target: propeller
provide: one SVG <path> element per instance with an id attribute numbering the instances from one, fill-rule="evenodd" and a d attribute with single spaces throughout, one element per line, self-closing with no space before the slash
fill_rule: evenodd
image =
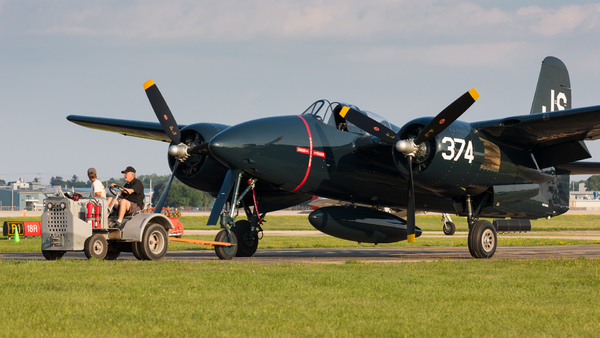
<path id="1" fill-rule="evenodd" d="M 144 85 L 144 88 L 151 105 L 166 134 L 167 134 L 174 144 L 170 146 L 168 151 L 169 155 L 178 158 L 174 165 L 172 173 L 154 210 L 155 213 L 161 213 L 163 206 L 165 202 L 179 162 L 185 161 L 191 154 L 209 154 L 209 143 L 205 142 L 192 148 L 181 142 L 180 130 L 164 98 L 153 80 L 149 79 Z M 229 170 L 226 175 L 218 196 L 214 204 L 211 214 L 207 223 L 209 225 L 215 225 L 228 198 L 236 177 L 237 177 L 241 170 Z"/>
<path id="2" fill-rule="evenodd" d="M 164 98 L 153 80 L 149 79 L 144 85 L 144 88 L 151 105 L 166 134 L 167 134 L 174 144 L 169 149 L 169 154 L 183 161 L 189 156 L 187 150 L 187 145 L 180 143 L 181 139 L 179 128 Z M 173 167 L 172 173 L 154 210 L 154 213 L 161 213 L 177 168 L 179 161 L 176 161 Z"/>
<path id="3" fill-rule="evenodd" d="M 365 131 L 385 141 L 395 144 L 396 150 L 403 153 L 407 159 L 408 175 L 408 186 L 407 190 L 408 194 L 407 211 L 407 238 L 408 242 L 415 242 L 415 212 L 416 214 L 413 168 L 413 159 L 422 143 L 433 139 L 458 118 L 479 98 L 479 94 L 475 88 L 473 88 L 455 100 L 430 121 L 421 131 L 416 139 L 398 140 L 398 136 L 389 128 L 356 110 L 347 106 L 343 107 L 339 114 L 348 121 Z"/>
<path id="4" fill-rule="evenodd" d="M 144 85 L 145 91 L 154 111 L 164 130 L 169 137 L 175 144 L 179 144 L 181 139 L 179 128 L 164 98 L 153 80 L 149 79 Z"/>

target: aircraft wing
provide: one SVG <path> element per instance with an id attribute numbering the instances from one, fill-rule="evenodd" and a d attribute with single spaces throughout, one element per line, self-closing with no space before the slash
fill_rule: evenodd
<path id="1" fill-rule="evenodd" d="M 512 117 L 494 120 L 472 123 L 473 127 L 479 131 L 492 136 L 504 144 L 531 151 L 535 157 L 540 168 L 550 167 L 555 165 L 568 163 L 592 157 L 582 140 L 594 140 L 600 138 L 600 106 L 589 107 Z"/>
<path id="2" fill-rule="evenodd" d="M 171 142 L 170 139 L 159 122 L 150 122 L 118 119 L 94 117 L 74 115 L 70 115 L 66 118 L 72 122 L 89 128 L 118 133 L 123 135 L 149 139 L 167 142 Z M 186 125 L 179 125 L 180 130 Z"/>

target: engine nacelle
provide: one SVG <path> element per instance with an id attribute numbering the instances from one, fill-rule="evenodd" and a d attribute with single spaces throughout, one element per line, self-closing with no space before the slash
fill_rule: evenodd
<path id="1" fill-rule="evenodd" d="M 217 195 L 228 169 L 216 160 L 209 154 L 193 154 L 179 164 L 175 176 L 183 183 L 187 185 L 201 190 L 207 192 L 212 195 Z M 208 123 L 199 123 L 186 126 L 181 129 L 181 142 L 192 148 L 208 141 L 214 136 L 229 127 L 225 125 Z M 171 171 L 177 159 L 169 154 L 168 158 L 169 164 Z"/>
<path id="2" fill-rule="evenodd" d="M 320 208 L 312 212 L 309 216 L 309 222 L 318 230 L 326 234 L 339 238 L 352 241 L 368 243 L 389 243 L 401 241 L 407 239 L 407 224 L 406 220 L 392 214 L 365 207 L 341 206 L 332 206 Z M 418 237 L 421 235 L 422 231 L 417 226 L 415 236 Z"/>
<path id="3" fill-rule="evenodd" d="M 449 197 L 459 197 L 464 195 L 465 191 L 471 195 L 477 195 L 486 191 L 489 187 L 489 182 L 494 182 L 498 185 L 517 184 L 541 184 L 553 179 L 552 175 L 538 170 L 529 152 L 508 147 L 498 143 L 487 135 L 478 132 L 470 124 L 456 120 L 432 140 L 422 143 L 413 161 L 414 180 L 416 185 Z M 399 133 L 400 139 L 409 139 L 415 137 L 431 119 L 421 118 L 408 123 Z M 407 164 L 405 156 L 398 152 L 396 158 L 400 170 L 405 176 L 409 173 L 406 168 Z"/>

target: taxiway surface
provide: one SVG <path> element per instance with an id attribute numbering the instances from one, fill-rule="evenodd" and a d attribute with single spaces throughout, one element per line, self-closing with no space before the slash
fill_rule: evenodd
<path id="1" fill-rule="evenodd" d="M 254 257 L 246 258 L 235 257 L 233 262 L 242 263 L 257 263 L 261 264 L 284 263 L 344 263 L 350 261 L 389 263 L 447 260 L 457 261 L 473 259 L 466 247 L 373 247 L 368 248 L 320 248 L 298 249 L 272 249 L 258 250 Z M 507 259 L 517 260 L 534 259 L 553 259 L 558 258 L 573 259 L 581 257 L 590 258 L 600 258 L 600 245 L 574 245 L 523 247 L 502 247 L 498 248 L 492 260 Z M 213 250 L 192 250 L 190 251 L 174 251 L 168 252 L 164 259 L 166 260 L 196 262 L 213 261 L 219 261 Z M 0 259 L 7 260 L 44 260 L 42 254 L 38 252 L 10 253 L 0 253 Z M 68 252 L 62 259 L 86 259 L 85 255 L 81 252 Z M 123 253 L 118 260 L 135 260 L 134 256 L 129 253 Z"/>

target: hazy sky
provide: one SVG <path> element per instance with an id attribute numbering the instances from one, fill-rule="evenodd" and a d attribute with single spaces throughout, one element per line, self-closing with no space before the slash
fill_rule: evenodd
<path id="1" fill-rule="evenodd" d="M 74 174 L 85 180 L 87 167 L 96 166 L 100 178 L 121 177 L 120 171 L 130 164 L 141 174 L 170 174 L 165 155 L 169 144 L 92 130 L 68 122 L 65 117 L 72 114 L 152 121 L 156 120 L 143 90 L 143 83 L 151 78 L 158 84 L 179 124 L 206 122 L 234 124 L 251 119 L 276 115 L 299 114 L 317 98 L 350 103 L 384 116 L 399 127 L 416 117 L 434 115 L 470 88 L 476 87 L 482 97 L 461 119 L 470 122 L 529 113 L 541 62 L 548 54 L 561 58 L 570 70 L 574 107 L 600 104 L 600 5 L 589 1 L 530 1 L 338 0 L 216 1 L 178 0 L 162 1 L 84 0 L 0 0 L 0 104 L 2 119 L 0 138 L 0 179 L 11 181 L 23 176 L 29 182 L 39 175 L 45 184 L 53 175 L 69 179 Z M 600 161 L 600 141 L 587 143 L 596 161 Z"/>

